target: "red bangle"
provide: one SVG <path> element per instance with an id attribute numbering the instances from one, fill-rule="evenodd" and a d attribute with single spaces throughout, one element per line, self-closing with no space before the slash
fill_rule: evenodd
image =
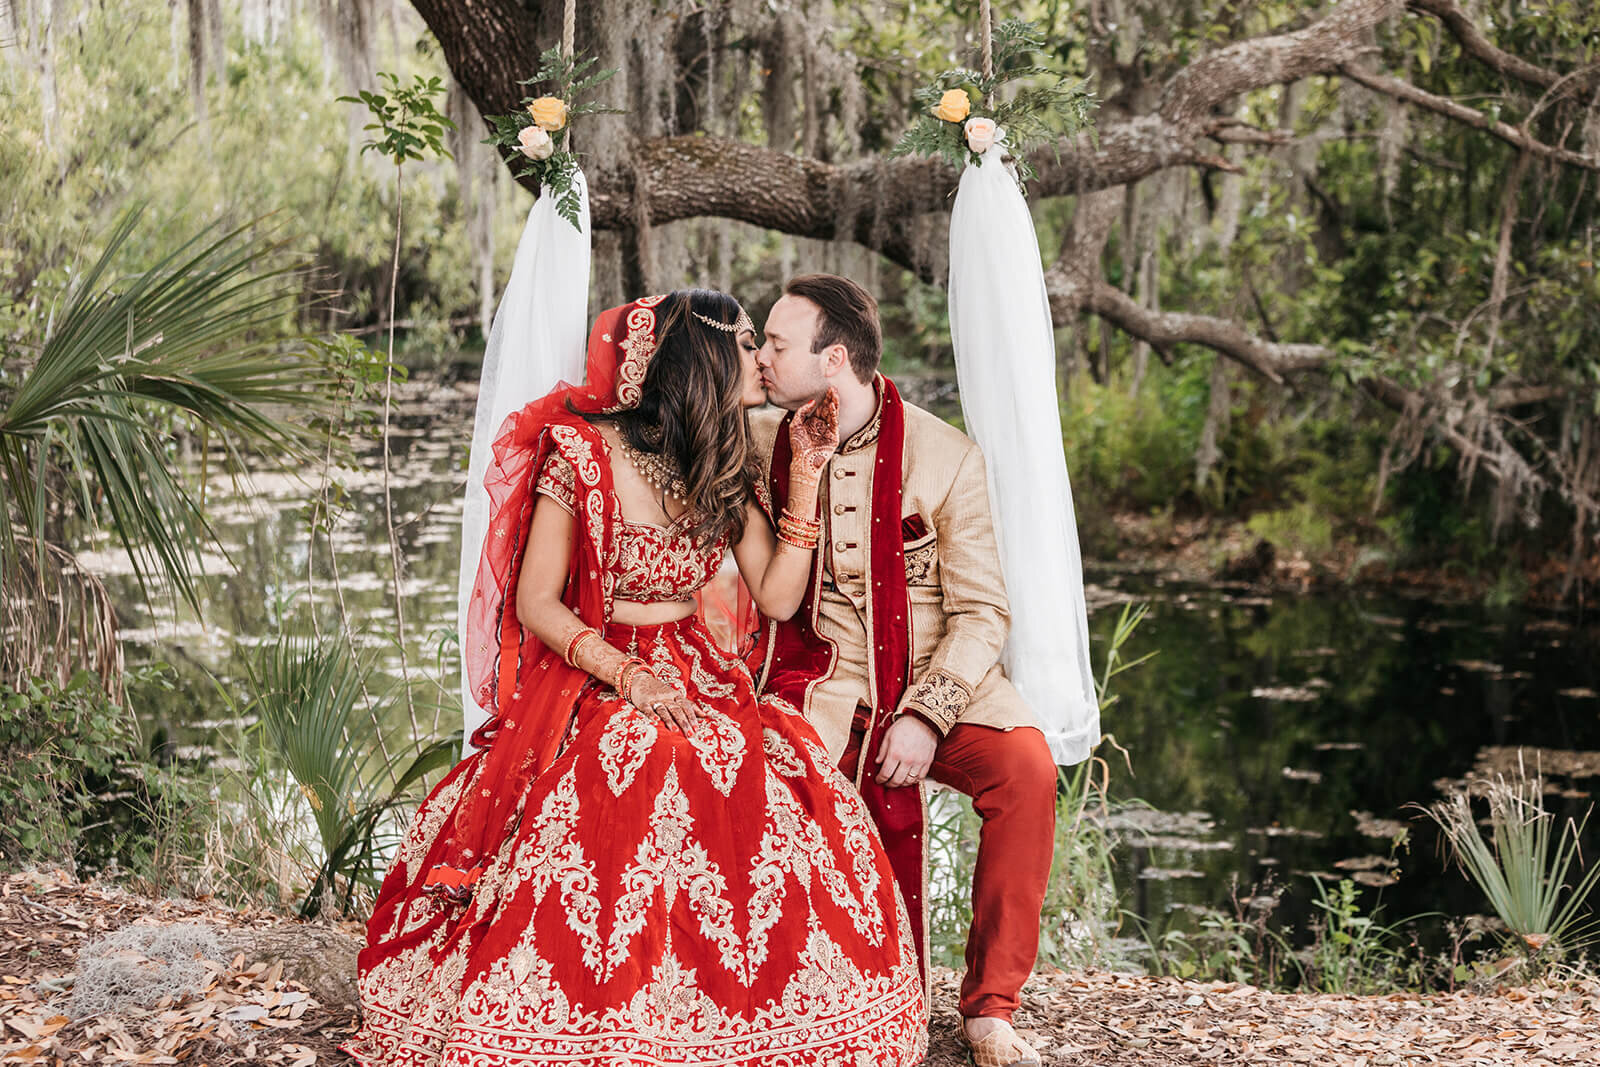
<path id="1" fill-rule="evenodd" d="M 777 537 L 782 541 L 804 550 L 813 550 L 819 546 L 822 526 L 820 521 L 802 519 L 793 515 L 789 510 L 785 509 L 780 515 L 777 525 Z"/>

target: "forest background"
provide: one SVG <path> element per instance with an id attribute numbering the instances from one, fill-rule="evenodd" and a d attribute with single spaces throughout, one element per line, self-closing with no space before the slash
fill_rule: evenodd
<path id="1" fill-rule="evenodd" d="M 394 517 L 363 533 L 395 595 L 359 601 L 339 579 L 352 494 L 381 470 L 388 505 L 390 405 L 471 380 L 531 197 L 483 138 L 483 115 L 512 111 L 542 50 L 560 40 L 561 4 L 497 0 L 471 5 L 391 0 L 13 0 L 0 6 L 0 397 L 8 535 L 4 697 L 7 859 L 72 854 L 85 824 L 125 833 L 77 857 L 95 869 L 117 856 L 151 887 L 357 907 L 405 800 L 451 747 L 453 633 L 430 634 L 431 665 L 398 628 L 406 575 Z M 1495 602 L 1581 603 L 1600 572 L 1594 520 L 1600 508 L 1600 289 L 1594 257 L 1600 142 L 1600 13 L 1580 2 L 1098 0 L 997 5 L 996 16 L 1030 18 L 1046 37 L 1041 62 L 1097 94 L 1094 128 L 1037 152 L 1030 194 L 1058 335 L 1063 434 L 1087 557 L 1293 586 L 1407 581 Z M 599 93 L 622 112 L 586 118 L 573 135 L 596 194 L 592 311 L 641 293 L 700 283 L 734 292 L 758 317 L 798 269 L 854 275 L 880 295 L 888 371 L 938 412 L 959 421 L 942 283 L 953 168 L 887 153 L 915 116 L 913 92 L 946 68 L 976 61 L 978 2 L 601 2 L 578 10 L 576 44 L 619 73 Z M 279 473 L 286 463 L 317 472 L 296 501 L 310 534 L 300 589 L 261 576 L 255 602 L 276 635 L 239 650 L 232 693 L 178 685 L 187 708 L 173 711 L 159 662 L 125 668 L 117 625 L 157 602 L 176 605 L 162 617 L 204 618 L 211 576 L 231 570 L 209 535 L 225 472 Z M 196 294 L 241 312 L 226 335 L 193 334 L 163 369 L 140 354 L 177 346 L 176 330 L 119 333 L 115 302 L 86 307 L 85 294 L 128 292 L 128 279 L 180 275 L 192 256 L 211 276 L 259 280 L 266 288 Z M 439 82 L 440 144 L 403 166 L 363 149 L 367 113 L 339 97 L 379 87 L 379 71 Z M 233 754 L 255 822 L 215 819 L 216 782 L 176 773 L 157 720 L 214 716 L 264 724 Z M 42 402 L 65 387 L 41 374 L 96 310 L 108 350 L 80 344 L 77 407 Z M 96 570 L 125 537 L 141 580 L 108 593 Z M 166 708 L 140 727 L 119 710 L 143 700 Z M 375 727 L 375 751 L 341 755 L 353 733 Z M 308 740 L 310 692 L 335 694 Z M 1089 858 L 1076 902 L 1103 891 Z M 108 795 L 137 800 L 134 817 L 105 811 Z M 208 352 L 243 353 L 218 371 Z M 47 783 L 21 769 L 64 768 Z"/>
<path id="2" fill-rule="evenodd" d="M 1597 491 L 1593 147 L 1600 125 L 1586 72 L 1600 16 L 1581 3 L 1426 4 L 1334 32 L 1315 4 L 1124 2 L 1004 5 L 998 14 L 1035 19 L 1062 74 L 1088 78 L 1099 98 L 1099 157 L 1042 155 L 1032 200 L 1057 308 L 1065 436 L 1090 555 L 1170 540 L 1172 519 L 1203 517 L 1248 523 L 1251 534 L 1344 575 L 1451 566 L 1501 596 L 1572 595 L 1596 564 L 1589 528 Z M 0 334 L 39 336 L 78 264 L 98 253 L 118 207 L 147 201 L 151 220 L 124 249 L 127 264 L 148 260 L 169 237 L 218 220 L 241 225 L 271 211 L 311 264 L 293 327 L 373 334 L 386 307 L 394 190 L 392 167 L 358 152 L 363 117 L 335 97 L 374 85 L 378 68 L 448 79 L 453 159 L 416 165 L 395 295 L 404 362 L 418 369 L 473 358 L 529 201 L 480 138 L 479 108 L 505 81 L 465 65 L 471 92 L 451 76 L 445 48 L 411 6 L 374 0 L 91 4 L 38 0 L 8 4 L 6 119 L 0 165 L 9 200 L 0 219 Z M 579 43 L 622 73 L 601 95 L 627 113 L 597 118 L 577 135 L 599 193 L 594 308 L 633 292 L 693 283 L 725 287 L 759 310 L 798 263 L 857 273 L 882 296 L 890 373 L 952 375 L 943 296 L 943 224 L 952 174 L 882 157 L 912 118 L 912 92 L 940 70 L 975 59 L 977 3 L 772 4 L 583 4 Z M 1280 72 L 1205 89 L 1207 114 L 1191 117 L 1200 56 L 1311 25 L 1341 49 L 1302 78 Z M 794 203 L 769 159 L 736 152 L 681 189 L 659 159 L 673 137 L 763 146 L 818 165 L 807 177 L 817 202 Z M 531 75 L 530 46 L 557 40 L 559 5 L 530 7 L 520 37 L 491 43 L 469 25 L 444 21 L 455 49 L 499 49 L 498 68 Z M 1073 246 L 1074 186 L 1142 151 L 1131 180 L 1098 191 L 1091 234 Z M 1165 519 L 1118 529 L 1117 513 Z"/>

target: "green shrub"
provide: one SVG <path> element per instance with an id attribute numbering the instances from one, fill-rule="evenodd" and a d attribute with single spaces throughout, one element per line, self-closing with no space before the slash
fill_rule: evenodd
<path id="1" fill-rule="evenodd" d="M 132 716 L 108 697 L 96 675 L 81 671 L 64 685 L 47 679 L 32 679 L 22 687 L 0 686 L 0 851 L 10 863 L 41 861 L 74 865 L 77 831 L 97 819 L 105 796 L 128 787 L 125 765 L 138 756 L 139 738 Z"/>
<path id="2" fill-rule="evenodd" d="M 1583 864 L 1579 845 L 1593 805 L 1580 820 L 1560 820 L 1544 806 L 1544 779 L 1527 773 L 1520 761 L 1513 776 L 1497 775 L 1481 784 L 1487 801 L 1489 836 L 1485 839 L 1468 793 L 1460 790 L 1423 809 L 1439 825 L 1455 861 L 1481 891 L 1522 950 L 1532 957 L 1547 949 L 1552 957 L 1561 950 L 1581 948 L 1595 939 L 1595 921 L 1585 910 L 1600 878 L 1600 863 Z"/>
<path id="3" fill-rule="evenodd" d="M 1310 556 L 1330 551 L 1334 543 L 1334 524 L 1327 514 L 1318 511 L 1308 502 L 1302 501 L 1283 509 L 1259 513 L 1247 520 L 1247 529 L 1258 537 L 1270 542 L 1282 552 L 1299 550 Z"/>
<path id="4" fill-rule="evenodd" d="M 1140 509 L 1163 506 L 1193 494 L 1194 444 L 1198 433 L 1188 433 L 1188 427 L 1173 425 L 1173 418 L 1153 389 L 1131 397 L 1123 386 L 1100 386 L 1085 376 L 1072 382 L 1063 420 L 1063 437 L 1068 466 L 1081 513 L 1114 504 Z"/>
<path id="5" fill-rule="evenodd" d="M 107 695 L 98 677 L 82 671 L 65 683 L 36 678 L 19 687 L 0 685 L 0 857 L 9 864 L 50 863 L 97 869 L 114 862 L 130 867 L 151 859 L 155 825 L 189 805 L 174 803 L 174 793 L 192 791 L 193 785 L 153 765 L 146 757 L 134 715 Z M 147 847 L 129 846 L 142 840 Z"/>

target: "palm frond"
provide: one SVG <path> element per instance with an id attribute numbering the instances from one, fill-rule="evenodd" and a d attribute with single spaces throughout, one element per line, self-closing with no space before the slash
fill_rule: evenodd
<path id="1" fill-rule="evenodd" d="M 114 270 L 143 213 L 135 207 L 116 221 L 100 254 L 69 293 L 55 326 L 8 396 L 0 397 L 0 493 L 9 504 L 5 514 L 33 537 L 42 535 L 47 505 L 41 473 L 53 466 L 62 471 L 67 500 L 88 519 L 107 522 L 132 557 L 137 575 L 147 589 L 158 574 L 192 604 L 200 551 L 219 547 L 183 475 L 175 470 L 171 450 L 175 433 L 186 428 L 215 435 L 230 458 L 255 450 L 290 457 L 307 454 L 312 439 L 303 419 L 332 406 L 334 376 L 313 345 L 284 340 L 282 324 L 298 288 L 298 270 L 284 243 L 253 222 L 230 230 L 216 225 L 186 239 L 148 268 L 118 276 Z"/>
<path id="2" fill-rule="evenodd" d="M 249 709 L 256 714 L 267 757 L 290 773 L 310 808 L 320 850 L 313 863 L 316 873 L 301 910 L 310 915 L 319 911 L 325 892 L 333 893 L 344 911 L 359 885 L 376 886 L 391 851 L 397 827 L 392 816 L 428 774 L 454 763 L 460 750 L 461 731 L 415 748 L 415 755 L 396 754 L 393 767 L 383 765 L 386 749 L 370 737 L 381 718 L 361 708 L 359 698 L 370 668 L 355 658 L 337 637 L 313 638 L 285 633 L 260 649 L 247 672 L 251 695 Z"/>

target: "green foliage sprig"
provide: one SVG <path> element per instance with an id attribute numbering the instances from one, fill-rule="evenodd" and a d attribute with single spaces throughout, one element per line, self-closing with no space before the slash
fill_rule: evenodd
<path id="1" fill-rule="evenodd" d="M 557 47 L 542 52 L 538 72 L 518 85 L 550 84 L 553 92 L 537 98 L 523 98 L 521 109 L 510 114 L 485 116 L 493 131 L 483 142 L 522 155 L 525 160 L 512 174 L 517 178 L 531 176 L 553 197 L 560 215 L 580 230 L 578 194 L 572 183 L 578 167 L 577 154 L 555 137 L 568 130 L 577 116 L 602 113 L 618 113 L 622 110 L 594 100 L 579 99 L 617 73 L 617 68 L 594 69 L 597 58 L 565 54 Z M 524 130 L 541 131 L 529 136 L 534 144 L 524 144 Z"/>
<path id="2" fill-rule="evenodd" d="M 1024 154 L 1033 147 L 1092 126 L 1090 118 L 1096 99 L 1084 80 L 1067 80 L 1051 69 L 1034 63 L 1032 56 L 1046 45 L 1042 33 L 1030 21 L 1010 18 L 998 24 L 993 31 L 993 72 L 988 78 L 978 71 L 962 67 L 944 71 L 930 84 L 913 92 L 922 112 L 891 151 L 890 156 L 914 154 L 945 159 L 958 168 L 969 162 L 977 162 L 981 155 L 970 146 L 966 124 L 973 118 L 990 118 L 1003 134 L 1005 148 L 1016 166 L 1018 181 L 1024 183 L 1037 176 Z M 958 117 L 941 104 L 952 90 L 967 94 L 965 110 L 956 99 Z M 1007 95 L 1001 91 L 1006 85 L 1023 80 L 1032 82 Z"/>
<path id="3" fill-rule="evenodd" d="M 413 86 L 405 87 L 397 75 L 380 70 L 377 76 L 389 86 L 385 94 L 360 89 L 358 96 L 339 96 L 340 102 L 365 104 L 373 119 L 363 129 L 376 134 L 363 144 L 362 152 L 373 150 L 380 152 L 398 166 L 407 161 L 423 161 L 426 151 L 451 159 L 443 144 L 444 130 L 454 128 L 454 124 L 437 110 L 432 98 L 446 91 L 441 78 L 415 76 Z"/>

